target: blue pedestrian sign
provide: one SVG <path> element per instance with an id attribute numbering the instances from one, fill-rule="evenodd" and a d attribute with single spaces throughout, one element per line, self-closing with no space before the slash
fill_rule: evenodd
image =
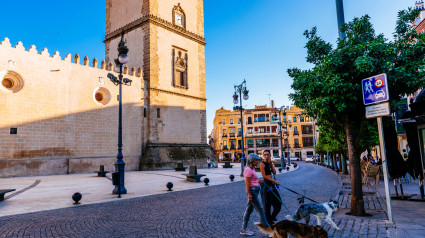
<path id="1" fill-rule="evenodd" d="M 383 74 L 378 75 L 365 79 L 362 80 L 362 88 L 364 105 L 374 104 L 387 101 L 389 100 L 387 77 L 385 73 Z"/>

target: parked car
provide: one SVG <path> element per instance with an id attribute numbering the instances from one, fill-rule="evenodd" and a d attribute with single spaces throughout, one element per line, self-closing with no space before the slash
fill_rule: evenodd
<path id="1" fill-rule="evenodd" d="M 311 155 L 307 156 L 307 158 L 305 160 L 305 162 L 313 162 L 315 158 L 313 155 Z M 316 154 L 316 159 L 318 159 L 318 157 Z"/>
<path id="2" fill-rule="evenodd" d="M 294 160 L 299 161 L 300 161 L 300 158 L 299 157 L 291 156 L 290 155 L 290 160 L 292 161 L 296 161 Z"/>
<path id="3" fill-rule="evenodd" d="M 305 162 L 313 162 L 314 158 L 312 157 L 307 157 L 305 160 Z"/>
<path id="4" fill-rule="evenodd" d="M 276 166 L 276 165 L 280 166 L 281 164 L 281 158 L 279 157 L 275 157 L 272 159 L 272 163 Z M 287 160 L 285 157 L 285 162 L 287 162 Z"/>

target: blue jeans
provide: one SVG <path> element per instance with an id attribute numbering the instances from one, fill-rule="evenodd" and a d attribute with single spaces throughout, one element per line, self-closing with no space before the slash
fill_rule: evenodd
<path id="1" fill-rule="evenodd" d="M 252 202 L 247 204 L 247 205 L 243 218 L 243 222 L 242 229 L 246 229 L 247 227 L 250 216 L 254 208 L 257 212 L 261 223 L 267 226 L 269 226 L 269 225 L 265 217 L 264 211 L 259 198 L 260 186 L 255 186 L 257 187 L 251 187 L 250 189 L 252 197 Z"/>

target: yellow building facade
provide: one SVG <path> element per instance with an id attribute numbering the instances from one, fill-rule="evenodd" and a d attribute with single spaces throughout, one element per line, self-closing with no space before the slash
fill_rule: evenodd
<path id="1" fill-rule="evenodd" d="M 263 150 L 267 149 L 270 150 L 274 157 L 280 157 L 281 151 L 281 141 L 279 135 L 279 111 L 275 108 L 271 108 L 266 106 L 256 106 L 252 109 L 247 109 L 243 110 L 243 131 L 245 154 L 254 153 L 261 155 Z M 310 117 L 303 115 L 303 110 L 294 106 L 280 110 L 280 117 L 282 125 L 282 140 L 285 158 L 289 156 L 303 159 L 314 154 L 313 122 Z M 216 157 L 223 161 L 233 161 L 241 159 L 242 149 L 242 133 L 240 119 L 240 111 L 232 111 L 221 108 L 216 111 L 214 121 L 214 127 L 210 135 L 210 145 L 213 146 Z"/>

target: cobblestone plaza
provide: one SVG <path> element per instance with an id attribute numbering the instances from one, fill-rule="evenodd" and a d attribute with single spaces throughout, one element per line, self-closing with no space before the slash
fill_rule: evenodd
<path id="1" fill-rule="evenodd" d="M 201 186 L 197 188 L 141 197 L 137 197 L 94 204 L 85 204 L 83 195 L 82 205 L 59 209 L 0 217 L 0 237 L 244 237 L 239 235 L 246 199 L 244 184 L 241 180 L 218 185 Z M 325 202 L 339 197 L 344 179 L 332 170 L 316 165 L 300 162 L 299 169 L 276 176 L 281 185 L 296 191 L 319 202 Z M 397 219 L 403 220 L 404 215 L 394 211 L 396 224 L 388 222 L 384 211 L 378 209 L 366 211 L 374 215 L 370 217 L 353 217 L 345 215 L 346 210 L 342 209 L 333 216 L 335 223 L 343 230 L 337 231 L 324 221 L 323 225 L 331 237 L 409 237 L 404 230 L 396 228 Z M 277 219 L 283 219 L 288 211 L 293 212 L 297 209 L 299 196 L 281 188 L 280 192 L 284 203 L 288 210 L 284 206 Z M 256 232 L 254 237 L 264 237 L 253 224 L 259 218 L 253 213 L 248 227 Z M 170 175 L 164 175 L 160 182 L 152 183 L 151 186 L 165 186 L 165 182 L 170 179 Z M 229 171 L 221 168 L 209 171 L 228 177 Z M 208 169 L 203 169 L 201 173 L 207 173 L 208 177 Z M 5 208 L 7 199 L 0 207 Z M 415 228 L 403 226 L 408 230 Z M 416 229 L 424 229 L 417 225 Z M 316 179 L 320 175 L 321 180 Z M 150 186 L 147 184 L 139 186 Z M 316 223 L 314 218 L 312 224 Z"/>

